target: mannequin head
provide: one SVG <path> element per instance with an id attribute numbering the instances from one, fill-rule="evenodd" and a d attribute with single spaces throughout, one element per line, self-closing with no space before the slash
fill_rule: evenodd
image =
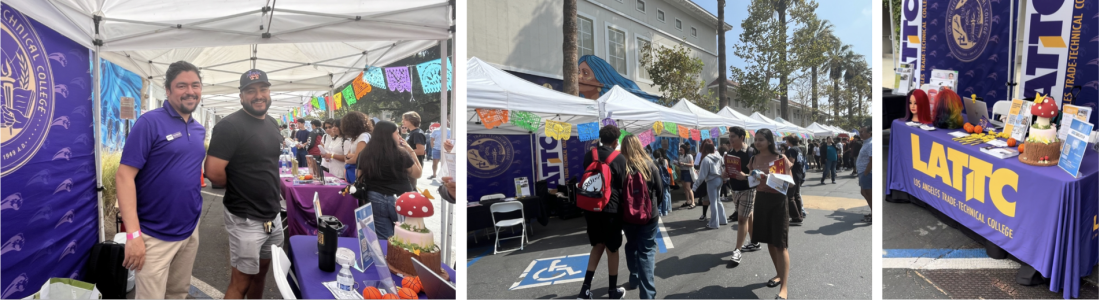
<path id="1" fill-rule="evenodd" d="M 910 122 L 908 121 L 917 122 L 923 124 L 932 124 L 931 112 L 931 108 L 929 104 L 929 99 L 927 95 L 923 90 L 917 89 L 910 91 L 907 97 L 907 113 L 903 121 Z"/>

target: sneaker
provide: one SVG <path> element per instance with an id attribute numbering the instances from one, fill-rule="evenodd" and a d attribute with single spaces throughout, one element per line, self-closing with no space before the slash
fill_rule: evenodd
<path id="1" fill-rule="evenodd" d="M 588 300 L 592 299 L 592 295 L 590 290 L 586 288 L 585 290 L 584 288 L 578 296 L 577 299 L 582 300 Z"/>
<path id="2" fill-rule="evenodd" d="M 744 244 L 740 249 L 740 251 L 748 252 L 760 250 L 760 248 L 759 244 L 755 244 L 749 243 L 748 244 Z"/>
<path id="3" fill-rule="evenodd" d="M 732 256 L 731 255 L 730 260 L 735 264 L 733 265 L 737 265 L 741 262 L 742 256 L 741 251 L 739 248 L 738 250 L 734 250 Z"/>
<path id="4" fill-rule="evenodd" d="M 731 202 L 733 201 L 732 197 L 725 197 L 721 199 L 723 203 L 724 202 Z"/>
<path id="5" fill-rule="evenodd" d="M 738 217 L 736 213 L 728 217 L 728 221 L 731 222 L 736 222 L 738 221 Z"/>
<path id="6" fill-rule="evenodd" d="M 706 217 L 704 216 L 702 216 L 697 220 L 703 222 L 707 221 Z"/>
<path id="7" fill-rule="evenodd" d="M 793 221 L 793 220 L 789 222 L 789 226 L 802 226 L 802 221 Z"/>
<path id="8" fill-rule="evenodd" d="M 626 288 L 620 287 L 612 291 L 609 291 L 609 298 L 612 299 L 621 299 L 625 297 Z"/>

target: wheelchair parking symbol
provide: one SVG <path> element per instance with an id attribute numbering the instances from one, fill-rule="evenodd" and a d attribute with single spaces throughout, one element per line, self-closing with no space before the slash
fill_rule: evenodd
<path id="1" fill-rule="evenodd" d="M 533 260 L 526 270 L 520 275 L 519 280 L 512 285 L 511 290 L 544 286 L 557 284 L 583 281 L 589 258 L 589 254 L 579 254 L 566 256 L 546 258 Z"/>

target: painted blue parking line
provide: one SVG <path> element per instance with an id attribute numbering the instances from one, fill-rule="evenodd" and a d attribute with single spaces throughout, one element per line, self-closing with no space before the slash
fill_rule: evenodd
<path id="1" fill-rule="evenodd" d="M 489 253 L 494 249 L 491 248 L 487 249 L 476 257 L 467 262 L 467 268 L 471 267 L 472 265 L 473 264 L 483 257 L 489 254 Z"/>
<path id="2" fill-rule="evenodd" d="M 952 258 L 988 258 L 988 256 L 985 249 L 884 249 L 882 256 L 884 258 Z"/>

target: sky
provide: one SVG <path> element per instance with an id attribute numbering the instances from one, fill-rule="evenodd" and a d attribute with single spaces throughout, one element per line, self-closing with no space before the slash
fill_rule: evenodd
<path id="1" fill-rule="evenodd" d="M 872 1 L 826 0 L 817 0 L 818 6 L 817 13 L 818 17 L 829 20 L 834 28 L 834 35 L 838 36 L 844 44 L 850 44 L 855 52 L 864 56 L 868 66 L 871 66 L 872 43 L 873 39 L 872 28 L 875 24 L 872 23 Z M 741 23 L 748 15 L 749 0 L 726 0 L 725 21 L 734 28 L 726 32 L 727 64 L 741 68 L 748 66 L 746 62 L 733 54 L 732 46 L 739 43 L 739 36 L 742 31 L 740 27 Z M 695 0 L 694 2 L 713 14 L 717 16 L 717 1 L 709 0 Z M 727 78 L 730 72 L 727 70 Z"/>

